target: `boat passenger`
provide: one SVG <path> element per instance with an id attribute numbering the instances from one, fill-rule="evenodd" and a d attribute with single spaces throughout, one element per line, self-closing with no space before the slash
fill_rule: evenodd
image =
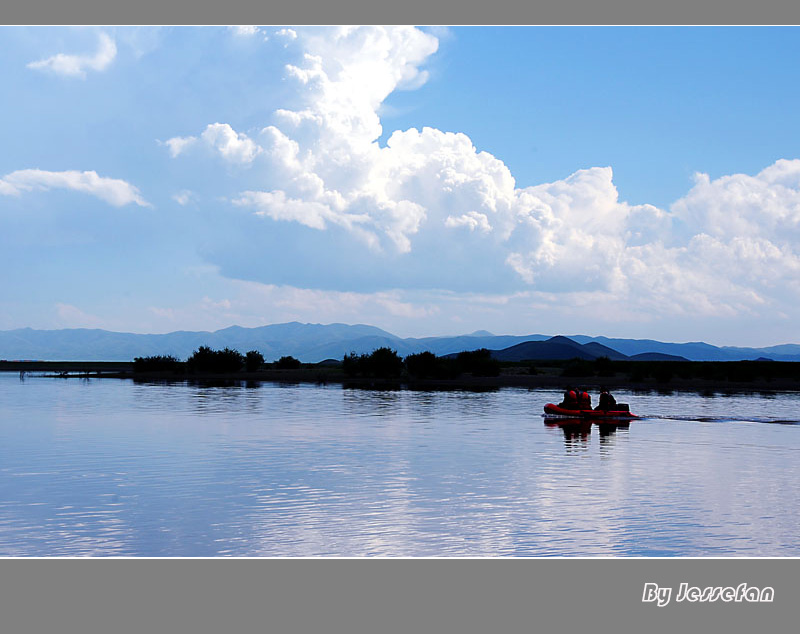
<path id="1" fill-rule="evenodd" d="M 578 398 L 579 402 L 580 409 L 592 409 L 591 402 L 591 397 L 587 391 L 581 391 Z"/>
<path id="2" fill-rule="evenodd" d="M 615 409 L 617 404 L 615 399 L 610 393 L 606 387 L 601 388 L 601 392 L 598 405 L 596 409 L 598 410 L 607 411 Z"/>
<path id="3" fill-rule="evenodd" d="M 563 400 L 558 406 L 565 409 L 577 410 L 581 408 L 578 401 L 578 396 L 579 392 L 572 388 L 572 386 L 567 386 L 566 391 L 565 389 Z"/>

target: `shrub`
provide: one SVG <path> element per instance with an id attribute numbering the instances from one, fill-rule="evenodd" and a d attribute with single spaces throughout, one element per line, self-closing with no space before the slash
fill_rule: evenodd
<path id="1" fill-rule="evenodd" d="M 385 378 L 400 376 L 403 368 L 403 361 L 398 355 L 396 351 L 387 347 L 382 347 L 373 351 L 368 358 L 368 373 L 374 376 Z"/>
<path id="2" fill-rule="evenodd" d="M 370 355 L 357 355 L 354 351 L 343 358 L 342 367 L 347 376 L 371 376 L 383 378 L 399 377 L 403 368 L 403 360 L 398 356 L 396 351 L 386 347 L 375 349 Z"/>
<path id="3" fill-rule="evenodd" d="M 408 372 L 411 376 L 418 378 L 433 378 L 439 376 L 441 372 L 441 364 L 436 355 L 428 351 L 409 355 L 405 359 L 405 365 Z"/>
<path id="4" fill-rule="evenodd" d="M 500 373 L 500 362 L 492 358 L 490 350 L 483 348 L 475 351 L 466 351 L 459 353 L 456 360 L 462 371 L 471 373 L 474 376 L 485 376 L 483 377 L 498 376 Z"/>
<path id="5" fill-rule="evenodd" d="M 188 368 L 192 372 L 236 372 L 240 370 L 245 363 L 245 359 L 243 355 L 237 351 L 226 347 L 225 349 L 220 351 L 214 350 L 206 346 L 200 346 L 187 361 Z"/>
<path id="6" fill-rule="evenodd" d="M 246 353 L 245 360 L 245 365 L 247 372 L 255 372 L 263 366 L 264 362 L 264 357 L 259 351 L 255 350 L 251 350 Z"/>
<path id="7" fill-rule="evenodd" d="M 301 362 L 297 359 L 291 356 L 284 356 L 274 363 L 277 369 L 297 369 L 301 367 Z"/>
<path id="8" fill-rule="evenodd" d="M 342 366 L 343 371 L 349 376 L 354 376 L 364 373 L 366 355 L 358 355 L 354 352 L 351 352 L 343 357 Z"/>
<path id="9" fill-rule="evenodd" d="M 134 372 L 172 371 L 178 370 L 181 362 L 175 357 L 170 355 L 156 355 L 158 356 L 138 357 L 134 358 L 133 367 Z"/>

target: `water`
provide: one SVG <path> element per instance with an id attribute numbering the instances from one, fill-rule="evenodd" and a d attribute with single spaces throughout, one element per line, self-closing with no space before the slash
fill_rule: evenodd
<path id="1" fill-rule="evenodd" d="M 140 385 L 129 381 L 33 378 L 0 373 L 0 556 L 800 556 L 800 394 L 715 396 L 616 392 L 617 398 L 650 419 L 633 421 L 627 430 L 571 430 L 545 424 L 540 414 L 543 403 L 560 400 L 556 391 L 512 389 L 481 393 L 349 390 L 334 386 L 260 384 L 255 386 Z"/>

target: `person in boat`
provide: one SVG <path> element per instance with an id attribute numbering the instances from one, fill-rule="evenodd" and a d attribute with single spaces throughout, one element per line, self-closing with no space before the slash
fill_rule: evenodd
<path id="1" fill-rule="evenodd" d="M 575 410 L 591 409 L 591 398 L 588 392 L 568 386 L 564 394 L 564 400 L 558 406 L 564 409 Z"/>
<path id="2" fill-rule="evenodd" d="M 558 406 L 565 409 L 576 410 L 580 409 L 578 398 L 579 391 L 575 390 L 573 387 L 568 385 L 565 390 L 563 400 Z"/>
<path id="3" fill-rule="evenodd" d="M 617 405 L 615 398 L 611 395 L 607 388 L 603 387 L 602 386 L 598 404 L 596 408 L 598 410 L 607 411 L 614 410 Z"/>

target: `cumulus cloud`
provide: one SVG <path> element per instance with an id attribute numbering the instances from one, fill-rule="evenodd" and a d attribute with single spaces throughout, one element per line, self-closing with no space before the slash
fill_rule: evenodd
<path id="1" fill-rule="evenodd" d="M 258 145 L 244 134 L 238 133 L 228 124 L 213 123 L 207 126 L 206 130 L 201 135 L 201 140 L 218 151 L 224 159 L 236 163 L 246 164 L 251 162 L 262 150 Z"/>
<path id="2" fill-rule="evenodd" d="M 96 53 L 87 55 L 60 53 L 45 59 L 29 63 L 27 67 L 35 70 L 48 71 L 59 75 L 84 79 L 88 70 L 99 72 L 104 70 L 112 63 L 116 56 L 117 50 L 115 42 L 108 34 L 101 32 L 98 37 L 98 47 Z"/>
<path id="3" fill-rule="evenodd" d="M 263 150 L 260 146 L 245 134 L 236 132 L 229 124 L 214 123 L 208 125 L 199 138 L 192 136 L 171 138 L 162 143 L 168 147 L 171 157 L 175 158 L 199 142 L 216 152 L 226 161 L 236 164 L 246 165 L 251 163 Z"/>
<path id="4" fill-rule="evenodd" d="M 285 38 L 290 41 L 296 40 L 298 36 L 297 32 L 293 29 L 289 28 L 283 28 L 276 31 L 275 35 L 279 37 Z"/>
<path id="5" fill-rule="evenodd" d="M 485 232 L 489 232 L 492 228 L 486 215 L 472 211 L 457 217 L 448 216 L 445 221 L 445 226 L 450 228 L 463 226 L 468 228 L 471 231 L 479 230 Z"/>
<path id="6" fill-rule="evenodd" d="M 67 189 L 86 193 L 97 197 L 114 206 L 119 207 L 133 203 L 146 207 L 151 205 L 143 199 L 138 188 L 123 180 L 104 177 L 100 177 L 95 171 L 64 171 L 56 172 L 37 169 L 27 169 L 13 172 L 0 179 L 0 194 L 20 196 L 23 192 L 35 190 Z"/>
<path id="7" fill-rule="evenodd" d="M 797 282 L 800 271 L 800 251 L 798 247 L 800 235 L 800 160 L 780 159 L 754 176 L 742 174 L 727 175 L 712 181 L 706 174 L 697 174 L 691 191 L 671 206 L 673 215 L 684 224 L 683 233 L 689 236 L 683 248 L 672 250 L 675 254 L 673 267 L 684 276 L 704 278 L 697 286 L 709 296 L 719 301 L 723 308 L 737 313 L 757 309 L 760 304 L 775 306 L 785 301 L 794 302 L 799 299 Z"/>
<path id="8" fill-rule="evenodd" d="M 295 221 L 315 229 L 325 229 L 327 221 L 336 220 L 336 215 L 328 205 L 319 202 L 288 198 L 283 191 L 267 192 L 258 192 L 246 191 L 237 199 L 232 202 L 237 205 L 257 208 L 256 214 L 270 217 L 275 220 Z"/>
<path id="9" fill-rule="evenodd" d="M 688 193 L 666 210 L 648 204 L 632 205 L 619 198 L 611 167 L 590 167 L 553 182 L 521 188 L 502 160 L 475 147 L 468 135 L 426 127 L 392 131 L 384 145 L 379 109 L 392 91 L 422 86 L 428 78 L 423 66 L 438 49 L 438 38 L 415 28 L 343 27 L 330 30 L 300 30 L 296 36 L 303 58 L 286 66 L 287 79 L 295 83 L 299 106 L 275 111 L 271 122 L 252 138 L 223 123 L 210 124 L 198 137 L 177 137 L 166 142 L 175 156 L 200 143 L 235 165 L 257 166 L 265 187 L 242 192 L 231 201 L 261 218 L 319 233 L 338 228 L 330 243 L 337 256 L 328 265 L 327 285 L 376 288 L 439 289 L 530 293 L 516 299 L 547 307 L 563 301 L 598 312 L 625 302 L 625 319 L 646 319 L 650 314 L 731 315 L 769 309 L 799 298 L 800 160 L 779 160 L 755 176 L 731 175 L 714 180 L 700 173 Z M 286 271 L 260 261 L 246 274 L 267 281 L 301 284 Z M 352 274 L 355 245 L 363 245 L 358 273 Z M 276 227 L 274 241 L 288 236 Z"/>
<path id="10" fill-rule="evenodd" d="M 160 143 L 167 146 L 171 157 L 174 158 L 180 155 L 190 147 L 197 142 L 197 138 L 192 136 L 186 137 L 174 137 Z"/>
<path id="11" fill-rule="evenodd" d="M 252 37 L 260 33 L 261 29 L 257 26 L 251 25 L 238 25 L 234 26 L 228 26 L 229 30 L 236 36 L 246 38 Z"/>
<path id="12" fill-rule="evenodd" d="M 742 174 L 727 175 L 712 181 L 707 174 L 695 174 L 695 185 L 686 196 L 673 204 L 672 209 L 676 216 L 694 228 L 710 235 L 722 238 L 731 238 L 737 236 L 780 236 L 797 239 L 800 228 L 800 159 L 790 160 L 781 159 L 754 176 Z"/>

